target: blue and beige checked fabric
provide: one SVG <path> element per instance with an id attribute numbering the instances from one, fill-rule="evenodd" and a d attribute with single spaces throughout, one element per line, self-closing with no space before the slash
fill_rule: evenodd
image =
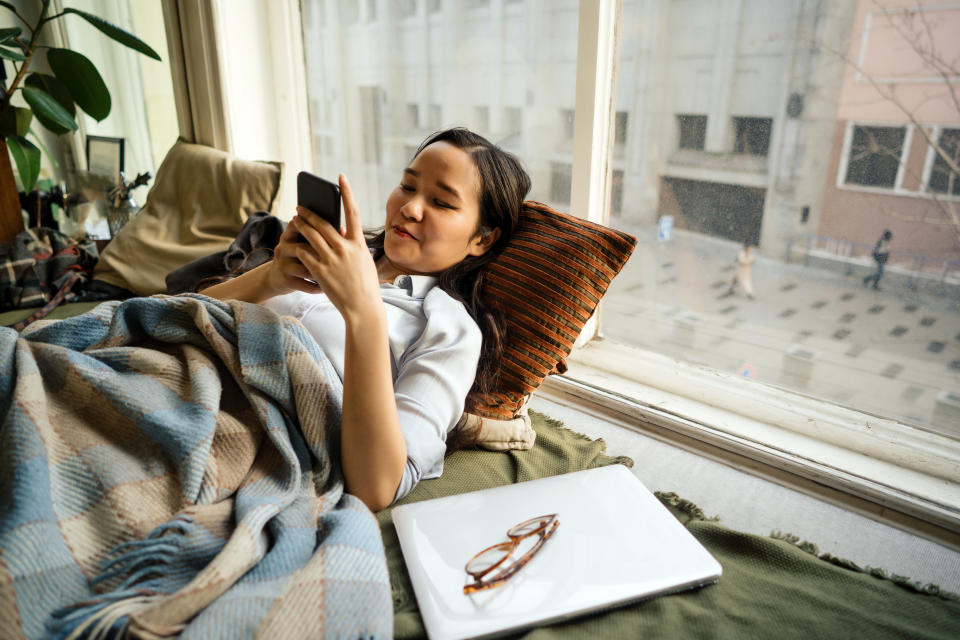
<path id="1" fill-rule="evenodd" d="M 344 493 L 338 462 L 341 384 L 318 346 L 299 324 L 258 306 L 186 294 L 103 303 L 91 312 L 58 322 L 39 321 L 20 334 L 0 326 L 0 626 L 4 638 L 130 637 L 239 638 L 391 637 L 392 601 L 378 525 L 358 499 Z"/>

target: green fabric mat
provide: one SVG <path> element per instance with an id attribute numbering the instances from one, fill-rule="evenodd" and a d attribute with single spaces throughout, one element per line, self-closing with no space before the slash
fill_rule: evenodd
<path id="1" fill-rule="evenodd" d="M 935 587 L 922 587 L 897 576 L 889 580 L 878 570 L 863 570 L 845 561 L 815 555 L 815 548 L 784 535 L 779 539 L 736 532 L 705 516 L 695 505 L 673 494 L 663 493 L 657 496 L 723 566 L 723 575 L 718 584 L 532 630 L 514 637 L 535 638 L 754 638 L 775 640 L 821 638 L 960 638 L 960 601 L 950 594 L 939 594 Z M 603 440 L 593 441 L 540 414 L 531 412 L 538 439 L 533 450 L 502 453 L 474 450 L 458 451 L 447 458 L 443 477 L 421 482 L 400 504 L 617 463 L 633 466 L 630 458 L 606 456 Z M 425 633 L 388 509 L 378 513 L 390 571 L 395 603 L 395 634 L 397 638 L 424 638 Z"/>
<path id="2" fill-rule="evenodd" d="M 64 319 L 87 311 L 106 301 L 102 300 L 101 301 L 67 303 L 56 307 L 43 319 Z M 10 326 L 29 316 L 41 307 L 36 308 L 22 309 L 17 309 L 0 313 L 0 326 Z"/>

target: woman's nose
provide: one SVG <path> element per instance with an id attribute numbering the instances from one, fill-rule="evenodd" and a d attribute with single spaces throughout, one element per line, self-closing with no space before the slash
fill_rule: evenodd
<path id="1" fill-rule="evenodd" d="M 422 219 L 422 205 L 416 197 L 405 204 L 401 209 L 401 213 L 405 218 L 417 221 Z"/>

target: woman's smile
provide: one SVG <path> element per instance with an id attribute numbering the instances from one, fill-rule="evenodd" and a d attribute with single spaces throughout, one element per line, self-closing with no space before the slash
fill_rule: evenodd
<path id="1" fill-rule="evenodd" d="M 411 239 L 415 240 L 418 238 L 401 226 L 397 225 L 393 227 L 393 233 L 401 238 Z"/>

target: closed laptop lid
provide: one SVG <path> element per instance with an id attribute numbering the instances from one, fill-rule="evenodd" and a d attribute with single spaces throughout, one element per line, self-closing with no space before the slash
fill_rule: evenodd
<path id="1" fill-rule="evenodd" d="M 625 466 L 615 465 L 400 506 L 393 509 L 393 519 L 427 633 L 432 640 L 441 640 L 496 635 L 548 622 L 565 619 L 625 603 L 715 582 L 723 571 L 717 561 Z M 465 596 L 463 586 L 469 580 L 464 566 L 478 551 L 507 540 L 507 530 L 526 519 L 556 513 L 560 523 L 552 535 L 524 567 L 501 586 Z"/>

